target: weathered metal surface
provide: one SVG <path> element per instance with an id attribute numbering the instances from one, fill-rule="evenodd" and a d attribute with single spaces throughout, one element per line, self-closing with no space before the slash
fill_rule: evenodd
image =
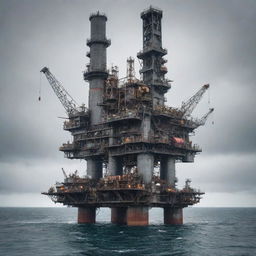
<path id="1" fill-rule="evenodd" d="M 81 224 L 91 223 L 95 223 L 96 217 L 96 208 L 92 207 L 78 207 L 78 223 Z"/>
<path id="2" fill-rule="evenodd" d="M 144 226 L 148 225 L 149 222 L 148 207 L 138 206 L 132 207 L 132 206 L 127 208 L 127 220 L 126 224 L 129 226 Z"/>
<path id="3" fill-rule="evenodd" d="M 112 207 L 111 210 L 111 222 L 114 224 L 127 224 L 127 208 L 125 207 Z"/>
<path id="4" fill-rule="evenodd" d="M 164 224 L 171 225 L 179 225 L 183 224 L 183 209 L 181 208 L 171 208 L 167 207 L 169 208 L 164 208 Z"/>
<path id="5" fill-rule="evenodd" d="M 90 17 L 91 25 L 91 39 L 87 40 L 87 44 L 90 48 L 90 64 L 87 66 L 88 68 L 87 72 L 84 74 L 84 78 L 89 81 L 90 86 L 89 97 L 89 108 L 91 113 L 90 120 L 90 124 L 94 125 L 98 124 L 102 122 L 102 113 L 103 109 L 100 105 L 103 101 L 104 81 L 108 76 L 106 68 L 106 48 L 110 45 L 110 41 L 106 39 L 106 20 L 107 22 L 106 16 L 99 13 L 94 15 Z"/>
<path id="6" fill-rule="evenodd" d="M 72 206 L 85 205 L 98 207 L 127 206 L 145 205 L 151 207 L 162 207 L 166 206 L 173 207 L 186 207 L 198 203 L 203 193 L 190 187 L 190 184 L 187 182 L 182 190 L 178 190 L 165 180 L 161 180 L 158 176 L 153 176 L 151 184 L 145 184 L 143 180 L 143 176 L 141 176 L 135 172 L 133 174 L 110 176 L 100 179 L 99 181 L 87 178 L 82 178 L 75 176 L 72 178 L 67 178 L 65 183 L 57 183 L 56 187 L 51 187 L 47 193 L 43 193 L 50 196 L 54 202 Z"/>

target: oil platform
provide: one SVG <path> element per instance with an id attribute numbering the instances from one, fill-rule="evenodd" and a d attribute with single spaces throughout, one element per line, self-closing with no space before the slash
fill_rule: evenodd
<path id="1" fill-rule="evenodd" d="M 148 224 L 149 217 L 148 212 L 151 207 L 163 207 L 164 224 L 183 224 L 183 208 L 198 203 L 204 193 L 190 187 L 190 180 L 186 180 L 183 190 L 176 188 L 175 162 L 193 162 L 195 155 L 202 151 L 197 145 L 193 145 L 189 136 L 198 127 L 204 125 L 207 118 L 213 109 L 209 110 L 201 119 L 192 119 L 191 113 L 209 87 L 208 83 L 203 86 L 187 101 L 182 104 L 180 108 L 169 107 L 165 105 L 165 95 L 171 87 L 170 81 L 164 77 L 168 70 L 165 65 L 166 61 L 163 57 L 167 54 L 167 50 L 162 47 L 162 29 L 161 25 L 162 11 L 156 8 L 151 7 L 140 14 L 143 21 L 143 50 L 136 54 L 141 63 L 141 80 L 135 77 L 134 61 L 131 57 L 127 59 L 127 74 L 125 78 L 119 79 L 118 74 L 118 68 L 114 65 L 107 71 L 106 49 L 112 43 L 106 36 L 106 15 L 98 12 L 90 16 L 91 28 L 91 38 L 86 41 L 90 49 L 87 56 L 91 59 L 84 74 L 84 80 L 89 82 L 89 105 L 88 110 L 83 104 L 80 108 L 75 101 L 46 67 L 41 70 L 46 76 L 54 91 L 65 108 L 68 115 L 68 120 L 64 122 L 64 130 L 69 131 L 73 137 L 73 142 L 64 143 L 59 150 L 64 152 L 66 158 L 87 160 L 87 174 L 81 178 L 76 172 L 68 176 L 63 169 L 65 177 L 64 182 L 58 183 L 42 194 L 48 195 L 54 202 L 78 208 L 78 223 L 95 223 L 97 207 L 111 207 L 111 223 L 141 226 Z"/>

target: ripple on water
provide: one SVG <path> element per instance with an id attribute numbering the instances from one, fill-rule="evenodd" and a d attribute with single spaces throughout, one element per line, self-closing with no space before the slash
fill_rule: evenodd
<path id="1" fill-rule="evenodd" d="M 42 256 L 48 255 L 55 256 L 64 256 L 101 255 L 105 256 L 112 255 L 141 255 L 158 255 L 162 256 L 169 255 L 194 255 L 198 256 L 207 255 L 239 255 L 256 256 L 255 240 L 256 234 L 256 209 L 251 209 L 247 210 L 239 209 L 235 211 L 232 209 L 196 209 L 189 209 L 185 218 L 185 224 L 181 226 L 169 226 L 158 223 L 147 227 L 131 227 L 114 225 L 106 222 L 105 219 L 96 225 L 79 225 L 75 223 L 76 215 L 76 211 L 69 211 L 69 209 L 34 209 L 24 210 L 20 209 L 6 210 L 0 208 L 0 255 L 16 256 L 18 255 L 35 256 L 33 255 Z M 155 217 L 160 219 L 160 217 L 155 213 Z M 243 219 L 242 223 L 236 220 Z"/>

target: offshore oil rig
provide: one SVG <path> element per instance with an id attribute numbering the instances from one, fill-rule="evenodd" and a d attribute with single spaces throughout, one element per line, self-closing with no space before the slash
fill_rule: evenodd
<path id="1" fill-rule="evenodd" d="M 113 66 L 107 71 L 106 49 L 112 42 L 106 38 L 106 15 L 98 12 L 90 16 L 91 28 L 91 38 L 86 41 L 91 50 L 86 55 L 91 59 L 84 74 L 84 80 L 89 82 L 89 105 L 88 110 L 83 104 L 81 108 L 47 68 L 42 69 L 54 91 L 63 105 L 68 115 L 68 120 L 64 122 L 64 130 L 69 131 L 73 137 L 73 142 L 64 143 L 59 150 L 64 152 L 66 158 L 87 160 L 87 174 L 81 178 L 76 172 L 68 176 L 63 169 L 65 178 L 63 182 L 57 184 L 41 194 L 48 195 L 54 202 L 78 208 L 78 223 L 95 223 L 97 207 L 111 207 L 111 223 L 133 225 L 147 225 L 149 207 L 160 207 L 164 209 L 164 224 L 183 224 L 183 208 L 198 203 L 204 193 L 192 188 L 188 178 L 183 189 L 176 188 L 175 162 L 193 162 L 195 155 L 202 151 L 197 145 L 193 145 L 189 136 L 198 127 L 204 125 L 208 116 L 213 112 L 212 108 L 200 119 L 194 119 L 190 115 L 210 85 L 203 85 L 188 101 L 182 103 L 180 108 L 169 107 L 165 105 L 165 95 L 171 87 L 170 81 L 164 77 L 168 70 L 165 65 L 166 61 L 163 57 L 167 54 L 167 50 L 162 47 L 162 30 L 161 25 L 162 11 L 156 8 L 151 7 L 140 14 L 143 21 L 143 50 L 136 55 L 141 62 L 141 80 L 135 77 L 134 61 L 131 57 L 127 59 L 127 74 L 125 78 L 119 79 L 117 66 Z"/>

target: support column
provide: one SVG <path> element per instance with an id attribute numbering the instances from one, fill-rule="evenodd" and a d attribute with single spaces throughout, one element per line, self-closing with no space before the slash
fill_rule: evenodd
<path id="1" fill-rule="evenodd" d="M 168 156 L 168 158 L 165 158 L 161 160 L 160 169 L 160 178 L 168 182 L 171 186 L 171 187 L 175 188 L 176 176 L 175 163 L 175 159 L 174 157 Z"/>
<path id="2" fill-rule="evenodd" d="M 91 223 L 95 223 L 96 217 L 96 208 L 94 207 L 78 207 L 78 223 L 80 224 Z"/>
<path id="3" fill-rule="evenodd" d="M 120 160 L 120 159 L 117 158 L 110 155 L 109 154 L 108 161 L 108 172 L 109 176 L 122 175 L 122 164 Z"/>
<path id="4" fill-rule="evenodd" d="M 127 225 L 130 226 L 144 226 L 148 225 L 148 207 L 145 207 L 139 206 L 137 207 L 128 207 L 127 210 Z"/>
<path id="5" fill-rule="evenodd" d="M 142 122 L 142 129 L 143 139 L 147 141 L 150 139 L 151 123 L 151 116 L 149 115 L 145 115 Z"/>
<path id="6" fill-rule="evenodd" d="M 88 159 L 87 162 L 87 175 L 91 177 L 92 179 L 96 179 L 97 180 L 101 178 L 102 176 L 102 160 L 98 159 Z"/>
<path id="7" fill-rule="evenodd" d="M 164 208 L 164 224 L 176 225 L 180 225 L 183 224 L 183 209 L 181 208 Z"/>
<path id="8" fill-rule="evenodd" d="M 154 156 L 151 154 L 147 153 L 137 154 L 137 161 L 138 173 L 143 176 L 143 181 L 147 184 L 151 182 L 152 178 L 152 176 L 154 168 Z"/>
<path id="9" fill-rule="evenodd" d="M 122 163 L 120 159 L 121 158 L 115 157 L 114 158 L 111 154 L 111 152 L 109 152 L 108 159 L 108 175 L 110 176 L 121 175 L 123 174 L 122 169 Z M 109 145 L 112 146 L 114 142 L 114 129 L 112 128 L 110 129 L 109 138 Z"/>
<path id="10" fill-rule="evenodd" d="M 95 125 L 101 123 L 102 121 L 102 105 L 101 107 L 103 96 L 103 91 L 104 79 L 100 78 L 95 78 L 91 80 L 90 80 L 89 99 L 89 108 L 91 113 L 90 117 L 90 121 L 91 125 Z"/>
<path id="11" fill-rule="evenodd" d="M 127 223 L 127 208 L 125 207 L 112 207 L 111 210 L 111 222 L 114 224 L 119 224 L 123 225 Z"/>

